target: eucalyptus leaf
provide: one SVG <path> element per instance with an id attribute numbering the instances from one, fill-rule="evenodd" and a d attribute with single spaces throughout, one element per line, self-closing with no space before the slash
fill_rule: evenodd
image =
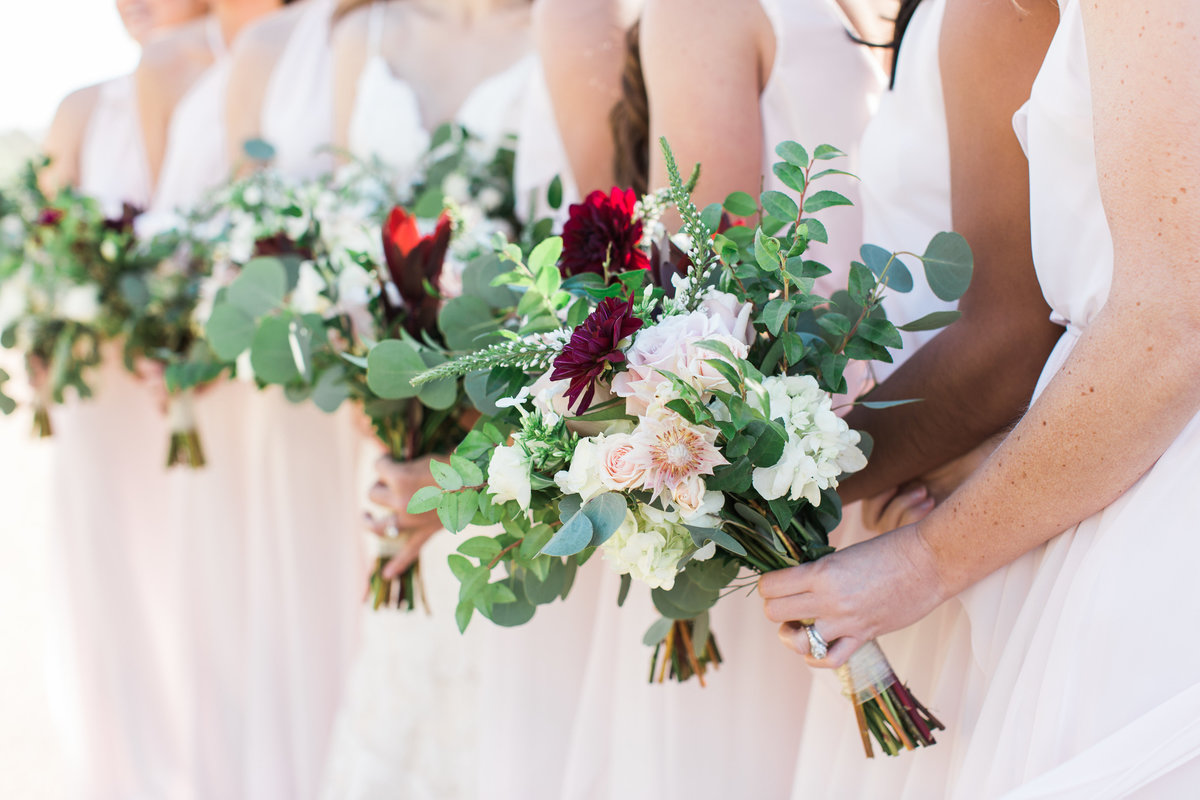
<path id="1" fill-rule="evenodd" d="M 411 384 L 413 378 L 426 370 L 426 365 L 420 354 L 410 341 L 398 339 L 390 339 L 378 343 L 370 350 L 367 360 L 367 383 L 371 391 L 381 398 L 388 399 L 403 399 L 415 397 L 419 390 Z"/>
<path id="2" fill-rule="evenodd" d="M 593 537 L 593 526 L 588 516 L 580 511 L 573 515 L 565 521 L 561 527 L 541 550 L 541 554 L 559 556 L 574 556 L 590 545 Z"/>
<path id="3" fill-rule="evenodd" d="M 913 279 L 911 273 L 899 257 L 878 246 L 870 244 L 864 244 L 860 250 L 860 254 L 865 264 L 875 276 L 885 283 L 891 289 L 904 293 L 910 292 L 913 288 Z"/>
<path id="4" fill-rule="evenodd" d="M 234 361 L 253 344 L 256 328 L 255 320 L 238 306 L 228 303 L 222 303 L 215 306 L 205 326 L 205 336 L 219 358 L 225 361 Z"/>
<path id="5" fill-rule="evenodd" d="M 940 299 L 947 301 L 957 300 L 964 294 L 969 286 L 973 271 L 973 256 L 970 246 L 960 234 L 949 232 L 940 232 L 933 237 L 921 258 L 925 268 L 926 278 L 933 293 Z"/>
<path id="6" fill-rule="evenodd" d="M 245 264 L 238 275 L 226 289 L 226 300 L 243 310 L 250 318 L 257 318 L 282 305 L 287 289 L 287 270 L 282 262 L 275 258 L 255 258 Z"/>
<path id="7" fill-rule="evenodd" d="M 269 317 L 262 320 L 253 338 L 250 353 L 251 365 L 257 378 L 264 383 L 282 385 L 301 378 L 301 374 L 297 366 L 292 344 L 292 321 L 284 317 Z"/>
<path id="8" fill-rule="evenodd" d="M 659 617 L 648 629 L 644 635 L 643 642 L 646 646 L 654 647 L 660 644 L 666 637 L 674 624 L 674 620 L 664 617 Z"/>
<path id="9" fill-rule="evenodd" d="M 592 498 L 581 508 L 580 513 L 590 520 L 592 528 L 592 536 L 590 542 L 591 546 L 599 546 L 609 539 L 626 519 L 628 508 L 625 498 L 621 494 L 614 492 L 606 492 Z"/>

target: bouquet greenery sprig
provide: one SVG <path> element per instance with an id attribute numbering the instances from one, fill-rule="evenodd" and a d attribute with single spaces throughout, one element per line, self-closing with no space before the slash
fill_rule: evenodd
<path id="1" fill-rule="evenodd" d="M 462 581 L 459 620 L 464 626 L 475 609 L 499 621 L 525 620 L 551 596 L 544 584 L 600 551 L 615 570 L 648 586 L 663 619 L 648 632 L 660 676 L 668 669 L 678 680 L 699 674 L 719 658 L 706 613 L 721 597 L 745 584 L 747 576 L 814 560 L 830 552 L 828 533 L 840 522 L 839 477 L 865 467 L 868 445 L 834 410 L 834 396 L 849 392 L 845 371 L 850 361 L 888 361 L 902 343 L 899 331 L 937 328 L 954 321 L 955 313 L 934 314 L 896 328 L 881 305 L 886 291 L 910 292 L 914 280 L 904 258 L 919 260 L 932 291 L 945 301 L 961 297 L 973 271 L 970 249 L 958 234 L 938 233 L 924 253 L 893 253 L 869 244 L 849 267 L 847 288 L 825 298 L 814 291 L 816 280 L 831 271 L 812 257 L 812 245 L 827 242 L 827 230 L 814 215 L 851 201 L 819 186 L 842 152 L 825 144 L 810 153 L 793 141 L 780 144 L 774 172 L 791 192 L 735 193 L 723 205 L 698 211 L 664 141 L 671 196 L 684 223 L 675 240 L 686 256 L 686 274 L 666 286 L 651 286 L 637 219 L 615 212 L 595 215 L 583 244 L 568 222 L 561 259 L 529 258 L 521 303 L 526 320 L 539 319 L 533 331 L 418 375 L 413 385 L 484 369 L 514 391 L 499 413 L 467 438 L 453 474 L 437 475 L 442 492 L 415 496 L 409 508 L 475 506 L 474 520 L 500 519 L 504 534 L 465 541 L 451 564 Z M 871 643 L 842 671 L 870 755 L 870 734 L 886 753 L 933 743 L 938 721 L 915 700 Z M 589 262 L 600 280 L 587 286 L 592 308 L 581 321 L 570 320 L 569 305 L 551 291 L 569 266 Z M 723 226 L 722 211 L 751 223 Z M 450 528 L 461 531 L 473 518 L 461 513 Z"/>

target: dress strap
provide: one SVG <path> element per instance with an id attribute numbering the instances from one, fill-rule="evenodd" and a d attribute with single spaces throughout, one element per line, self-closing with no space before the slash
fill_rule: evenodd
<path id="1" fill-rule="evenodd" d="M 386 10 L 386 0 L 375 0 L 371 6 L 368 21 L 368 57 L 373 58 L 380 55 L 384 30 Z"/>
<path id="2" fill-rule="evenodd" d="M 206 20 L 205 31 L 209 47 L 215 59 L 219 59 L 226 54 L 227 47 L 221 31 L 219 21 L 215 15 L 209 15 Z"/>

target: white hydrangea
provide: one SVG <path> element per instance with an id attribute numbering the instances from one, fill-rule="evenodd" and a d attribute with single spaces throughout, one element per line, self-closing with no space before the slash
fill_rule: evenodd
<path id="1" fill-rule="evenodd" d="M 58 298 L 57 310 L 66 319 L 85 324 L 95 321 L 100 312 L 100 304 L 99 287 L 93 284 L 68 287 Z"/>
<path id="2" fill-rule="evenodd" d="M 300 264 L 297 284 L 291 295 L 291 306 L 297 312 L 303 314 L 315 313 L 322 314 L 328 310 L 330 303 L 323 293 L 327 288 L 325 280 L 312 262 L 306 260 Z"/>
<path id="3" fill-rule="evenodd" d="M 626 518 L 609 540 L 602 545 L 603 557 L 618 574 L 627 574 L 652 588 L 670 589 L 674 587 L 680 561 L 689 553 L 696 550 L 691 534 L 683 525 L 678 514 L 641 505 L 636 512 L 627 511 Z M 711 555 L 710 551 L 702 555 Z"/>
<path id="4" fill-rule="evenodd" d="M 843 419 L 832 410 L 832 399 L 811 376 L 771 376 L 761 383 L 767 397 L 771 417 L 782 421 L 788 433 L 788 440 L 778 463 L 770 467 L 754 469 L 752 479 L 754 488 L 765 499 L 776 499 L 786 495 L 793 500 L 804 498 L 814 505 L 820 504 L 820 492 L 824 489 L 837 487 L 839 475 L 855 472 L 866 466 L 866 458 L 858 447 L 861 438 L 858 432 L 850 429 Z"/>

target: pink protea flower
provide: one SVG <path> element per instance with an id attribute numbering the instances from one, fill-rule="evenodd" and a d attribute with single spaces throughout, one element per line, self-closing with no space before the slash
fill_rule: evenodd
<path id="1" fill-rule="evenodd" d="M 681 416 L 654 403 L 631 436 L 632 452 L 625 458 L 629 464 L 644 469 L 642 487 L 652 492 L 654 499 L 667 490 L 674 502 L 675 489 L 687 486 L 694 487 L 696 479 L 703 475 L 712 475 L 715 467 L 729 463 L 715 445 L 717 429 L 691 425 Z"/>

